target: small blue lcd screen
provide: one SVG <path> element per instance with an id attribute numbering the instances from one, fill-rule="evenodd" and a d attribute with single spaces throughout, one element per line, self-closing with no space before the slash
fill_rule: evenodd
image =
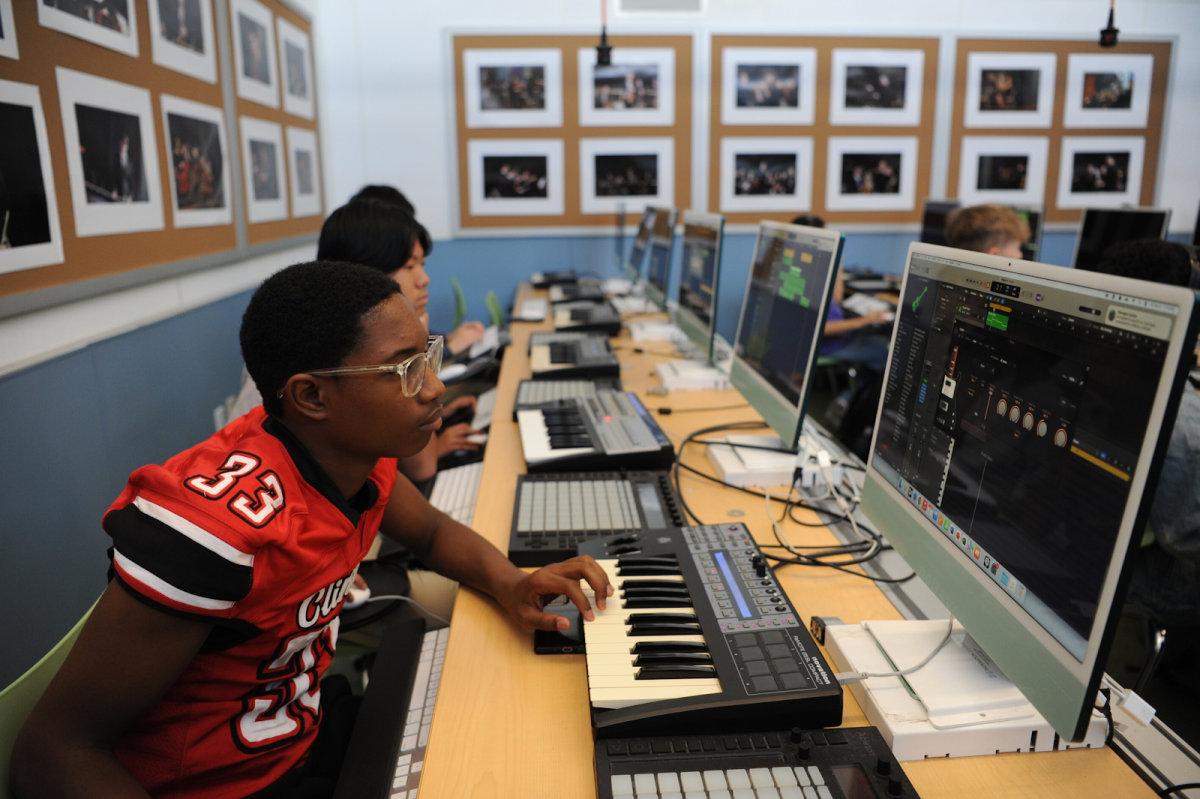
<path id="1" fill-rule="evenodd" d="M 715 557 L 716 561 L 721 571 L 725 578 L 725 582 L 728 589 L 733 595 L 737 603 L 740 612 L 743 618 L 751 618 L 751 613 L 746 601 L 742 594 L 734 577 L 732 570 L 724 552 L 716 552 Z"/>

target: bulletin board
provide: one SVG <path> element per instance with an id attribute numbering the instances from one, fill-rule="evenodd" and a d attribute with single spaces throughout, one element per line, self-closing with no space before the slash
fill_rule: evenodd
<path id="1" fill-rule="evenodd" d="M 594 160 L 602 155 L 655 154 L 661 185 L 670 187 L 670 198 L 650 203 L 689 208 L 692 203 L 691 173 L 693 100 L 692 93 L 692 38 L 688 36 L 628 36 L 610 36 L 614 62 L 641 59 L 659 64 L 659 102 L 655 108 L 631 109 L 623 114 L 594 108 L 591 94 L 581 97 L 580 68 L 593 66 L 598 36 L 453 36 L 460 229 L 611 227 L 618 202 L 646 202 L 646 197 L 596 196 Z M 481 114 L 480 90 L 470 82 L 481 79 L 478 64 L 531 63 L 521 53 L 536 55 L 548 63 L 546 99 L 532 112 Z M 546 197 L 485 198 L 487 184 L 481 177 L 484 161 L 503 154 L 545 159 L 550 175 Z M 471 75 L 466 74 L 465 59 L 472 61 Z M 670 80 L 662 80 L 669 61 Z M 548 83 L 557 80 L 558 92 Z M 591 55 L 578 55 L 583 48 Z"/>
<path id="2" fill-rule="evenodd" d="M 226 92 L 231 54 L 222 52 L 222 45 L 235 39 L 218 27 L 230 19 L 228 0 L 203 0 L 212 5 L 209 44 L 213 49 L 213 82 L 171 68 L 156 61 L 149 4 L 144 0 L 128 0 L 136 28 L 136 55 L 101 45 L 40 22 L 38 2 L 12 3 L 13 19 L 2 21 L 17 35 L 19 58 L 0 58 L 0 80 L 36 87 L 45 123 L 48 156 L 62 248 L 62 262 L 0 273 L 0 296 L 16 295 L 175 262 L 228 253 L 233 258 L 243 249 L 238 240 L 239 209 L 244 217 L 245 205 L 235 202 L 235 196 L 243 199 L 245 182 L 231 151 L 239 147 L 238 120 L 229 111 L 275 121 L 286 127 L 316 131 L 316 121 L 238 99 L 235 107 Z M 79 236 L 70 175 L 76 153 L 68 152 L 68 134 L 77 140 L 80 135 L 64 125 L 59 92 L 63 68 L 75 75 L 113 81 L 143 98 L 148 91 L 150 112 L 141 130 L 153 138 L 155 163 L 143 163 L 145 182 L 154 187 L 162 209 L 162 227 L 129 232 L 87 231 Z M 228 219 L 219 224 L 185 225 L 174 211 L 171 198 L 175 188 L 172 154 L 164 140 L 164 95 L 169 103 L 199 104 L 208 108 L 224 123 L 224 159 L 231 169 L 224 185 Z M 287 220 L 248 226 L 246 246 L 319 232 L 322 215 L 292 218 L 290 211 Z M 311 24 L 278 0 L 261 0 L 270 12 L 311 36 Z M 286 196 L 288 179 L 286 166 L 280 176 Z"/>
<path id="3" fill-rule="evenodd" d="M 1168 41 L 1121 41 L 1116 47 L 1101 49 L 1094 40 L 1046 40 L 958 39 L 947 194 L 953 198 L 1004 203 L 1004 190 L 979 194 L 978 187 L 991 187 L 984 165 L 973 158 L 989 153 L 1016 155 L 1030 166 L 1027 196 L 1012 204 L 1045 204 L 1047 223 L 1076 223 L 1081 219 L 1083 206 L 1152 205 L 1158 173 L 1168 81 L 1171 69 L 1172 43 Z M 1008 123 L 1003 112 L 986 119 L 980 109 L 986 106 L 983 70 L 989 67 L 1030 72 L 1040 63 L 1054 70 L 1054 81 L 1040 88 L 1044 93 L 1052 87 L 1052 99 L 1042 95 L 1042 114 L 1024 123 Z M 1119 155 L 1132 149 L 1140 166 L 1140 187 L 1131 185 L 1127 189 L 1109 179 L 1109 191 L 1077 193 L 1063 183 L 1074 164 L 1063 162 L 1078 153 L 1114 151 Z M 1129 97 L 1116 96 L 1110 109 L 1084 109 L 1089 93 L 1097 90 L 1097 78 L 1118 79 L 1129 79 Z M 1038 102 L 1032 91 L 1022 107 L 1032 109 Z M 976 172 L 962 181 L 964 166 Z M 967 198 L 959 197 L 963 188 L 972 193 Z"/>
<path id="4" fill-rule="evenodd" d="M 922 200 L 928 195 L 933 154 L 939 40 L 935 38 L 892 38 L 716 35 L 712 36 L 709 162 L 709 211 L 724 214 L 729 223 L 755 224 L 764 218 L 787 222 L 800 213 L 816 214 L 830 224 L 907 224 L 920 222 Z M 917 167 L 901 174 L 899 197 L 869 196 L 851 197 L 829 209 L 830 179 L 839 179 L 830 164 L 839 162 L 843 154 L 876 149 L 900 152 Z M 887 63 L 908 64 L 907 114 L 896 108 L 893 122 L 868 109 L 850 108 L 847 90 L 838 86 L 848 73 L 846 63 L 867 62 L 877 58 Z M 734 81 L 762 79 L 755 72 L 737 77 L 732 71 L 736 65 L 725 63 L 726 47 L 750 63 L 799 65 L 799 98 L 793 110 L 740 108 L 729 92 Z M 772 196 L 737 194 L 734 167 L 747 159 L 739 147 L 784 157 L 798 165 L 794 191 Z M 877 206 L 869 209 L 853 207 L 857 200 Z M 919 82 L 911 79 L 918 64 L 921 70 Z M 755 210 L 736 210 L 749 206 Z"/>

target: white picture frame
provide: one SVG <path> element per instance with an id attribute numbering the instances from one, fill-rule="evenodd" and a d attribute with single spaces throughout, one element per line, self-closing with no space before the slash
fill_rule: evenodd
<path id="1" fill-rule="evenodd" d="M 750 47 L 723 47 L 722 56 L 721 121 L 723 125 L 775 125 L 806 126 L 814 124 L 817 77 L 817 58 L 815 48 Z M 742 81 L 743 68 L 758 68 L 781 67 L 796 70 L 796 105 L 762 106 L 739 105 L 744 95 L 755 90 Z M 763 74 L 759 79 L 769 83 L 769 75 Z M 747 74 L 746 78 L 752 82 L 755 76 Z"/>
<path id="2" fill-rule="evenodd" d="M 174 228 L 189 228 L 232 224 L 232 193 L 230 155 L 223 109 L 164 94 L 160 96 L 162 115 L 164 150 L 170 170 L 168 177 L 172 212 L 172 223 Z M 201 198 L 181 204 L 180 194 L 186 191 L 194 198 L 198 193 L 196 176 L 197 170 L 186 165 L 191 164 L 202 170 L 204 161 L 212 168 L 211 148 L 194 159 L 176 152 L 175 143 L 178 138 L 182 147 L 189 145 L 197 149 L 204 143 L 213 144 L 212 131 L 197 130 L 196 122 L 215 128 L 217 151 L 221 166 L 212 170 L 212 177 L 216 178 L 221 200 L 220 204 L 206 204 Z M 180 166 L 181 157 L 188 172 L 187 178 L 181 181 Z M 198 184 L 204 186 L 202 177 Z"/>
<path id="3" fill-rule="evenodd" d="M 626 213 L 639 214 L 648 206 L 661 206 L 670 207 L 674 206 L 675 160 L 674 139 L 670 137 L 647 137 L 643 138 L 584 138 L 580 140 L 580 161 L 581 213 L 615 215 L 623 207 Z M 656 192 L 652 194 L 622 195 L 604 195 L 597 193 L 601 190 L 597 159 L 608 156 L 654 156 L 656 172 Z"/>
<path id="4" fill-rule="evenodd" d="M 787 212 L 800 213 L 812 210 L 813 160 L 813 137 L 722 137 L 720 144 L 720 167 L 719 210 L 724 213 L 749 212 Z M 740 160 L 755 157 L 784 156 L 782 166 L 786 166 L 789 159 L 793 162 L 795 171 L 792 193 L 738 194 Z"/>
<path id="5" fill-rule="evenodd" d="M 13 224 L 21 225 L 22 221 L 0 213 L 0 239 L 13 245 L 0 251 L 0 274 L 61 263 L 64 259 L 63 245 L 46 123 L 38 86 L 0 80 L 0 103 L 28 108 L 32 131 L 28 124 L 15 125 L 10 121 L 0 126 L 0 166 L 8 159 L 15 159 L 26 168 L 36 162 L 41 177 L 40 188 L 45 207 L 46 227 L 46 240 L 21 243 L 23 236 L 19 236 Z M 28 194 L 20 203 L 23 212 L 29 210 Z M 27 152 L 30 145 L 36 148 L 36 153 Z M 6 170 L 11 181 L 13 176 L 11 170 Z M 24 146 L 17 146 L 18 138 Z"/>
<path id="6" fill-rule="evenodd" d="M 212 0 L 187 0 L 188 8 L 184 18 L 162 16 L 159 0 L 148 0 L 148 10 L 151 39 L 151 56 L 154 63 L 213 84 L 217 83 L 216 48 L 216 36 L 213 19 Z M 194 32 L 199 32 L 199 49 L 180 40 Z"/>
<path id="7" fill-rule="evenodd" d="M 0 0 L 0 56 L 19 61 L 19 51 L 16 31 L 12 8 L 12 0 Z"/>
<path id="8" fill-rule="evenodd" d="M 1007 129 L 1024 128 L 1050 128 L 1053 119 L 1057 61 L 1057 55 L 1053 53 L 1018 53 L 970 52 L 967 59 L 966 96 L 964 112 L 964 127 L 971 128 Z M 983 87 L 986 73 L 1007 72 L 1038 72 L 1036 91 L 1027 86 L 1027 78 L 1023 75 L 1016 79 L 1009 75 L 1012 84 L 1005 94 L 998 92 L 999 87 L 991 86 L 986 94 Z M 1000 99 L 1010 94 L 1009 103 L 1016 101 L 1013 110 L 1002 109 Z M 1032 98 L 1034 109 L 1027 108 Z M 985 101 L 989 108 L 983 108 Z"/>
<path id="9" fill-rule="evenodd" d="M 562 216 L 565 212 L 564 143 L 562 139 L 475 139 L 467 141 L 468 161 L 468 208 L 470 216 Z M 534 169 L 544 168 L 544 185 L 533 192 L 536 196 L 522 197 L 489 195 L 488 184 L 496 173 L 494 169 L 488 176 L 487 170 L 494 162 L 486 159 L 529 158 L 541 160 L 533 165 Z"/>
<path id="10" fill-rule="evenodd" d="M 56 76 L 67 161 L 76 236 L 85 237 L 157 230 L 165 228 L 155 126 L 150 92 L 145 89 L 56 66 Z M 105 116 L 111 120 L 133 117 L 137 122 L 128 124 L 128 144 L 114 143 L 109 137 L 106 147 L 100 148 L 90 143 L 91 133 L 81 138 L 81 122 L 77 117 L 80 106 L 87 109 L 88 116 Z M 100 150 L 109 151 L 105 168 L 110 180 L 103 186 L 85 181 L 84 158 L 102 164 Z M 95 200 L 106 192 L 114 192 L 128 190 L 132 200 Z M 82 127 L 90 127 L 89 120 L 84 118 Z"/>
<path id="11" fill-rule="evenodd" d="M 284 112 L 309 120 L 315 118 L 315 90 L 310 37 L 302 30 L 283 17 L 276 18 L 280 82 Z"/>
<path id="12" fill-rule="evenodd" d="M 1154 65 L 1154 56 L 1147 54 L 1069 54 L 1068 59 L 1066 92 L 1063 115 L 1063 126 L 1070 129 L 1087 128 L 1110 128 L 1133 129 L 1147 127 Z M 1095 85 L 1088 77 L 1097 74 L 1128 76 L 1132 81 L 1127 98 L 1118 99 L 1116 103 L 1127 107 L 1087 107 L 1096 101 Z M 1125 92 L 1118 92 L 1119 98 Z"/>
<path id="13" fill-rule="evenodd" d="M 919 138 L 915 136 L 876 137 L 872 136 L 830 137 L 827 142 L 827 165 L 825 209 L 829 211 L 915 211 L 915 186 L 919 172 Z M 856 161 L 861 161 L 864 169 L 883 157 L 891 167 L 893 158 L 898 159 L 898 167 L 892 166 L 898 183 L 895 191 L 877 193 L 843 192 L 843 170 L 853 170 Z"/>
<path id="14" fill-rule="evenodd" d="M 596 81 L 606 76 L 597 76 L 596 53 L 595 48 L 579 48 L 577 52 L 579 113 L 579 124 L 584 127 L 673 127 L 675 120 L 675 50 L 671 48 L 639 48 L 615 47 L 611 54 L 611 66 L 599 69 L 611 72 L 610 80 L 622 70 L 626 71 L 625 84 L 631 91 L 644 93 L 644 86 L 637 87 L 637 82 L 643 78 L 628 70 L 641 68 L 646 71 L 653 69 L 656 73 L 655 107 L 614 107 L 596 108 Z"/>
<path id="15" fill-rule="evenodd" d="M 320 162 L 316 132 L 308 129 L 288 126 L 286 130 L 289 177 L 292 217 L 296 218 L 322 215 Z"/>
<path id="16" fill-rule="evenodd" d="M 964 205 L 990 204 L 1011 205 L 1031 205 L 1044 204 L 1049 145 L 1049 138 L 1045 136 L 1024 137 L 1020 136 L 964 136 L 961 141 L 961 157 L 957 199 Z M 994 161 L 982 160 L 999 158 L 1024 159 L 1024 188 L 997 188 L 1004 183 L 1004 173 L 995 174 L 1001 170 L 1013 167 L 1020 168 L 1020 164 L 1006 164 Z M 980 188 L 980 170 L 987 170 L 986 187 Z"/>
<path id="17" fill-rule="evenodd" d="M 285 162 L 283 132 L 282 126 L 277 123 L 250 117 L 240 117 L 242 167 L 248 222 L 257 223 L 282 220 L 288 218 L 288 188 Z"/>
<path id="18" fill-rule="evenodd" d="M 528 49 L 467 49 L 463 51 L 464 104 L 467 129 L 504 128 L 559 128 L 563 123 L 562 49 L 554 48 Z M 503 102 L 494 92 L 483 88 L 483 69 L 519 68 L 542 69 L 542 107 L 520 108 L 493 107 Z"/>
<path id="19" fill-rule="evenodd" d="M 1141 186 L 1144 162 L 1145 138 L 1140 136 L 1064 136 L 1061 141 L 1060 168 L 1057 195 L 1057 207 L 1061 209 L 1104 208 L 1117 208 L 1129 205 L 1140 206 Z M 1091 191 L 1079 190 L 1074 181 L 1077 167 L 1076 159 L 1082 156 L 1085 162 L 1098 162 L 1099 158 L 1089 157 L 1103 154 L 1127 154 L 1127 160 L 1124 164 L 1124 177 L 1119 184 L 1123 190 L 1109 191 Z M 1118 159 L 1117 167 L 1123 166 Z"/>
<path id="20" fill-rule="evenodd" d="M 830 103 L 830 124 L 838 126 L 916 126 L 920 124 L 924 89 L 924 50 L 835 48 L 832 53 L 832 65 Z M 905 72 L 905 84 L 902 107 L 848 107 L 846 102 L 858 102 L 852 98 L 856 93 L 849 90 L 848 81 L 860 82 L 863 78 L 855 71 L 864 68 L 903 68 Z"/>
<path id="21" fill-rule="evenodd" d="M 275 42 L 275 27 L 272 13 L 269 8 L 255 0 L 230 0 L 229 10 L 233 29 L 233 43 L 237 96 L 271 108 L 279 108 L 279 84 Z"/>
<path id="22" fill-rule="evenodd" d="M 35 0 L 37 9 L 39 23 L 43 26 L 92 43 L 137 58 L 139 53 L 137 22 L 137 0 L 116 0 L 125 3 L 125 14 L 118 13 L 111 15 L 124 30 L 108 28 L 98 22 L 94 22 L 72 13 L 48 5 L 42 0 Z"/>

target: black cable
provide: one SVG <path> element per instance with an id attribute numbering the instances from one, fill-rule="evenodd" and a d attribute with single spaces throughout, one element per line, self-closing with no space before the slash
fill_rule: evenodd
<path id="1" fill-rule="evenodd" d="M 1115 726 L 1112 714 L 1112 700 L 1110 687 L 1100 687 L 1099 692 L 1104 698 L 1104 704 L 1098 708 L 1107 722 L 1107 730 L 1105 742 L 1105 746 L 1111 746 L 1115 730 Z"/>
<path id="2" fill-rule="evenodd" d="M 670 407 L 661 407 L 648 409 L 658 412 L 661 415 L 668 415 L 674 413 L 696 412 L 717 411 L 748 408 L 750 405 L 746 403 L 740 405 L 700 408 L 694 408 L 674 409 Z"/>
<path id="3" fill-rule="evenodd" d="M 904 583 L 916 577 L 915 572 L 903 578 L 894 579 L 873 577 L 867 574 L 853 571 L 840 565 L 827 563 L 807 563 L 797 559 L 788 559 L 770 555 L 764 553 L 764 557 L 770 560 L 773 560 L 785 565 L 816 566 L 835 569 L 851 575 L 878 582 L 894 584 Z"/>
<path id="4" fill-rule="evenodd" d="M 1157 795 L 1161 797 L 1166 797 L 1174 793 L 1185 790 L 1200 789 L 1200 782 L 1195 782 L 1191 783 L 1186 783 L 1169 786 L 1157 792 Z"/>
<path id="5" fill-rule="evenodd" d="M 731 446 L 735 446 L 739 449 L 749 449 L 766 451 L 796 455 L 794 451 L 778 447 L 773 447 L 756 445 L 740 444 L 733 445 L 727 441 L 694 439 L 691 443 L 706 445 Z M 738 406 L 742 408 L 747 406 Z"/>
<path id="6" fill-rule="evenodd" d="M 727 423 L 703 429 L 690 434 L 682 441 L 676 451 L 673 465 L 671 471 L 671 476 L 675 485 L 676 491 L 686 515 L 690 516 L 697 524 L 703 524 L 687 503 L 680 482 L 679 473 L 682 453 L 687 444 L 695 437 L 725 430 L 748 429 L 755 429 L 766 427 L 765 422 L 758 422 L 751 421 Z M 689 467 L 684 467 L 695 473 L 720 484 L 727 485 L 722 481 L 718 480 Z M 734 487 L 748 493 L 763 496 L 739 487 Z"/>

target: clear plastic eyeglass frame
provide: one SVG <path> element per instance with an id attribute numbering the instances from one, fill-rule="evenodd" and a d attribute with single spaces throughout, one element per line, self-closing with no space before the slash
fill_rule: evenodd
<path id="1" fill-rule="evenodd" d="M 444 337 L 440 336 L 428 336 L 426 350 L 411 357 L 397 364 L 387 364 L 374 366 L 342 367 L 307 371 L 307 374 L 315 376 L 331 376 L 357 374 L 394 373 L 401 377 L 403 392 L 406 397 L 416 396 L 423 388 L 426 366 L 436 374 L 440 371 L 444 352 Z"/>

